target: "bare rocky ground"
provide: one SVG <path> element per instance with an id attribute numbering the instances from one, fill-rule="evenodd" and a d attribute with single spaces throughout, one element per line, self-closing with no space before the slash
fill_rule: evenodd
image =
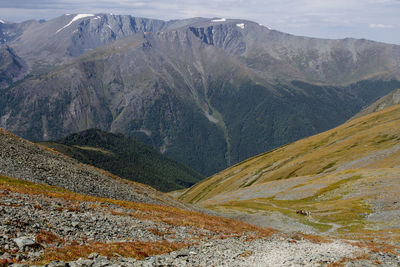
<path id="1" fill-rule="evenodd" d="M 105 197 L 127 201 L 160 204 L 188 209 L 192 208 L 148 186 L 122 179 L 104 171 L 88 165 L 82 164 L 73 159 L 39 145 L 34 144 L 10 133 L 0 128 L 0 174 L 10 177 L 18 178 L 33 182 L 58 186 L 73 192 L 94 196 Z"/>
<path id="2" fill-rule="evenodd" d="M 229 211 L 229 213 L 221 214 L 221 216 L 225 216 L 232 219 L 238 220 L 255 225 L 262 227 L 270 227 L 276 229 L 285 233 L 301 232 L 307 234 L 320 234 L 317 230 L 312 227 L 302 223 L 290 217 L 286 216 L 281 213 L 277 212 L 272 212 L 254 213 L 252 214 L 248 213 L 236 212 Z"/>
<path id="3" fill-rule="evenodd" d="M 271 236 L 255 239 L 248 235 L 234 236 L 230 237 L 195 226 L 178 226 L 165 223 L 139 219 L 125 215 L 136 211 L 113 204 L 96 202 L 72 202 L 64 199 L 38 195 L 31 195 L 5 190 L 1 190 L 0 195 L 0 258 L 3 265 L 22 266 L 36 265 L 35 260 L 39 259 L 50 250 L 55 250 L 71 245 L 85 246 L 93 242 L 110 243 L 142 241 L 147 242 L 158 242 L 167 241 L 171 243 L 186 243 L 185 247 L 162 255 L 148 256 L 143 259 L 127 258 L 116 254 L 112 257 L 107 257 L 97 253 L 92 253 L 88 257 L 68 262 L 60 261 L 52 261 L 45 266 L 231 266 L 324 266 L 340 262 L 345 258 L 344 266 L 400 266 L 400 258 L 392 253 L 382 252 L 372 252 L 366 248 L 360 247 L 345 241 L 335 240 L 327 242 L 311 240 L 300 234 L 285 235 L 277 233 Z"/>

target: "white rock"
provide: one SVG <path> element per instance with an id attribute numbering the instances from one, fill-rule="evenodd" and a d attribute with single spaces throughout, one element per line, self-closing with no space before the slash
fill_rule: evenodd
<path id="1" fill-rule="evenodd" d="M 31 246 L 37 243 L 30 237 L 22 236 L 24 237 L 21 237 L 13 239 L 14 242 L 16 243 L 20 250 L 27 246 Z"/>
<path id="2" fill-rule="evenodd" d="M 93 259 L 98 257 L 99 255 L 100 254 L 94 252 L 92 253 L 88 256 L 88 259 Z"/>

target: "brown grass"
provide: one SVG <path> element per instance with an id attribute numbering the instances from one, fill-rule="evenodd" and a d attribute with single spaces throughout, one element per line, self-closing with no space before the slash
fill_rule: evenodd
<path id="1" fill-rule="evenodd" d="M 52 244 L 54 243 L 58 244 L 62 244 L 66 242 L 61 238 L 55 234 L 47 231 L 42 231 L 36 235 L 36 242 L 40 244 L 46 243 L 47 244 Z"/>
<path id="2" fill-rule="evenodd" d="M 35 264 L 44 264 L 53 260 L 68 261 L 76 260 L 79 258 L 87 258 L 91 253 L 95 252 L 107 257 L 111 258 L 119 256 L 139 259 L 143 259 L 149 256 L 157 255 L 167 253 L 186 247 L 187 245 L 183 243 L 172 243 L 167 241 L 151 242 L 136 241 L 134 242 L 125 242 L 103 243 L 92 243 L 85 245 L 71 245 L 60 248 L 50 249 L 45 249 L 41 257 L 38 261 L 32 262 Z"/>
<path id="3" fill-rule="evenodd" d="M 72 206 L 68 206 L 66 209 L 71 212 L 81 212 L 81 208 L 77 205 L 70 205 Z"/>
<path id="4" fill-rule="evenodd" d="M 352 258 L 346 257 L 345 257 L 340 260 L 339 261 L 328 264 L 327 267 L 340 267 L 345 266 L 345 263 L 348 262 L 354 262 L 362 260 L 368 260 L 370 259 L 370 255 L 369 255 L 365 253 L 362 254 Z"/>
<path id="5" fill-rule="evenodd" d="M 57 207 L 56 210 L 60 212 L 64 211 L 63 210 L 63 207 L 59 206 L 61 207 Z"/>
<path id="6" fill-rule="evenodd" d="M 299 240 L 303 239 L 311 241 L 313 243 L 319 244 L 322 243 L 328 243 L 332 240 L 326 237 L 313 235 L 297 232 L 292 236 L 291 237 L 295 240 Z"/>
<path id="7" fill-rule="evenodd" d="M 246 258 L 252 255 L 253 255 L 253 251 L 249 250 L 247 251 L 246 251 L 240 254 L 239 256 L 242 257 Z"/>
<path id="8" fill-rule="evenodd" d="M 232 234 L 240 235 L 250 232 L 256 233 L 260 237 L 270 236 L 277 231 L 269 228 L 262 228 L 238 221 L 233 220 L 180 209 L 172 207 L 153 204 L 136 203 L 132 202 L 83 195 L 68 191 L 59 187 L 33 183 L 18 179 L 0 176 L 0 190 L 7 190 L 24 194 L 33 195 L 40 195 L 52 198 L 58 198 L 70 201 L 72 206 L 79 205 L 79 202 L 93 202 L 98 205 L 111 204 L 132 210 L 132 212 L 124 213 L 114 211 L 113 214 L 131 216 L 140 219 L 166 223 L 175 226 L 189 226 L 206 229 L 218 233 L 227 235 Z"/>
<path id="9" fill-rule="evenodd" d="M 352 244 L 361 248 L 368 248 L 370 251 L 375 252 L 380 252 L 392 254 L 396 255 L 400 255 L 399 250 L 400 252 L 400 247 L 398 246 L 393 245 L 385 243 L 369 241 L 365 242 L 361 242 L 354 244 Z"/>

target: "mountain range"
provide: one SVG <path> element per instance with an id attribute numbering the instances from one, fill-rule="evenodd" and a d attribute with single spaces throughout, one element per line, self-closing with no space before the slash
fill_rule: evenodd
<path id="1" fill-rule="evenodd" d="M 328 40 L 289 35 L 250 21 L 220 18 L 196 18 L 168 21 L 107 14 L 67 14 L 47 21 L 6 22 L 0 19 L 0 128 L 0 157 L 0 265 L 95 266 L 398 266 L 400 251 L 400 182 L 400 46 L 356 39 Z M 167 195 L 156 190 L 166 191 L 179 189 Z"/>
<path id="2" fill-rule="evenodd" d="M 399 87 L 400 46 L 359 39 L 327 40 L 289 35 L 246 20 L 206 18 L 166 21 L 106 14 L 76 14 L 63 16 L 44 22 L 33 21 L 0 24 L 3 56 L 0 67 L 0 126 L 16 134 L 34 141 L 53 140 L 59 139 L 71 133 L 93 128 L 122 133 L 137 138 L 168 156 L 187 165 L 203 175 L 210 175 L 252 156 L 310 135 L 329 129 L 346 121 L 368 105 Z"/>

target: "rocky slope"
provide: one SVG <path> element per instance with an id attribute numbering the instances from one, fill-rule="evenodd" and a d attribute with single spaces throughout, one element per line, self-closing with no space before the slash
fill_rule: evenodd
<path id="1" fill-rule="evenodd" d="M 400 138 L 399 134 L 400 106 L 398 105 L 350 121 L 338 127 L 318 135 L 313 136 L 279 148 L 249 159 L 215 175 L 183 192 L 179 199 L 198 205 L 229 213 L 233 216 L 238 215 L 243 219 L 261 225 L 269 225 L 284 230 L 298 229 L 304 232 L 334 234 L 341 236 L 369 236 L 375 238 L 387 238 L 393 242 L 399 242 L 400 237 L 396 232 L 400 222 L 398 218 L 400 200 L 398 195 L 400 168 Z M 298 210 L 310 211 L 306 215 L 296 214 Z M 239 215 L 243 213 L 252 213 L 252 215 Z"/>
<path id="2" fill-rule="evenodd" d="M 20 37 L 23 32 L 33 24 L 38 24 L 40 23 L 34 20 L 30 20 L 20 23 L 15 23 L 3 21 L 5 23 L 0 23 L 0 44 L 4 44 L 9 43 L 15 40 L 19 37 Z"/>
<path id="3" fill-rule="evenodd" d="M 185 166 L 164 156 L 159 152 L 133 138 L 120 134 L 114 134 L 95 129 L 92 129 L 77 133 L 72 134 L 58 141 L 48 142 L 41 142 L 40 144 L 46 146 L 66 155 L 76 159 L 80 162 L 94 166 L 110 172 L 122 178 L 149 185 L 160 191 L 166 192 L 189 187 L 204 178 L 204 177 Z"/>
<path id="4" fill-rule="evenodd" d="M 1 129 L 0 130 L 0 174 L 10 177 L 20 178 L 29 181 L 58 186 L 71 191 L 83 194 L 105 197 L 122 200 L 149 203 L 154 203 L 184 207 L 183 205 L 148 186 L 122 179 L 104 171 L 88 165 L 82 164 L 75 160 L 54 151 L 27 141 Z"/>
<path id="5" fill-rule="evenodd" d="M 347 266 L 373 266 L 378 263 L 383 266 L 394 266 L 399 263 L 398 250 L 394 247 L 376 243 L 372 245 L 365 243 L 323 239 L 313 236 L 299 234 L 283 235 L 267 229 L 263 229 L 227 219 L 219 218 L 163 206 L 124 202 L 103 198 L 81 195 L 54 187 L 27 182 L 17 179 L 0 176 L 0 234 L 0 260 L 2 265 L 21 266 L 33 265 L 58 266 L 244 266 L 317 266 L 332 264 L 341 264 Z"/>
<path id="6" fill-rule="evenodd" d="M 204 175 L 210 175 L 228 166 L 267 150 L 331 128 L 340 124 L 380 97 L 399 87 L 399 46 L 355 39 L 325 40 L 293 36 L 269 29 L 253 22 L 242 20 L 221 20 L 201 18 L 165 22 L 124 16 L 80 14 L 60 17 L 44 23 L 29 23 L 19 37 L 6 42 L 31 68 L 30 76 L 0 91 L 0 126 L 31 140 L 58 139 L 68 134 L 90 128 L 123 133 L 137 138 L 169 156 L 187 165 Z"/>
<path id="7" fill-rule="evenodd" d="M 394 105 L 400 104 L 400 89 L 398 89 L 393 91 L 387 95 L 381 98 L 355 115 L 352 119 L 361 117 L 368 114 L 384 109 L 390 107 Z"/>

